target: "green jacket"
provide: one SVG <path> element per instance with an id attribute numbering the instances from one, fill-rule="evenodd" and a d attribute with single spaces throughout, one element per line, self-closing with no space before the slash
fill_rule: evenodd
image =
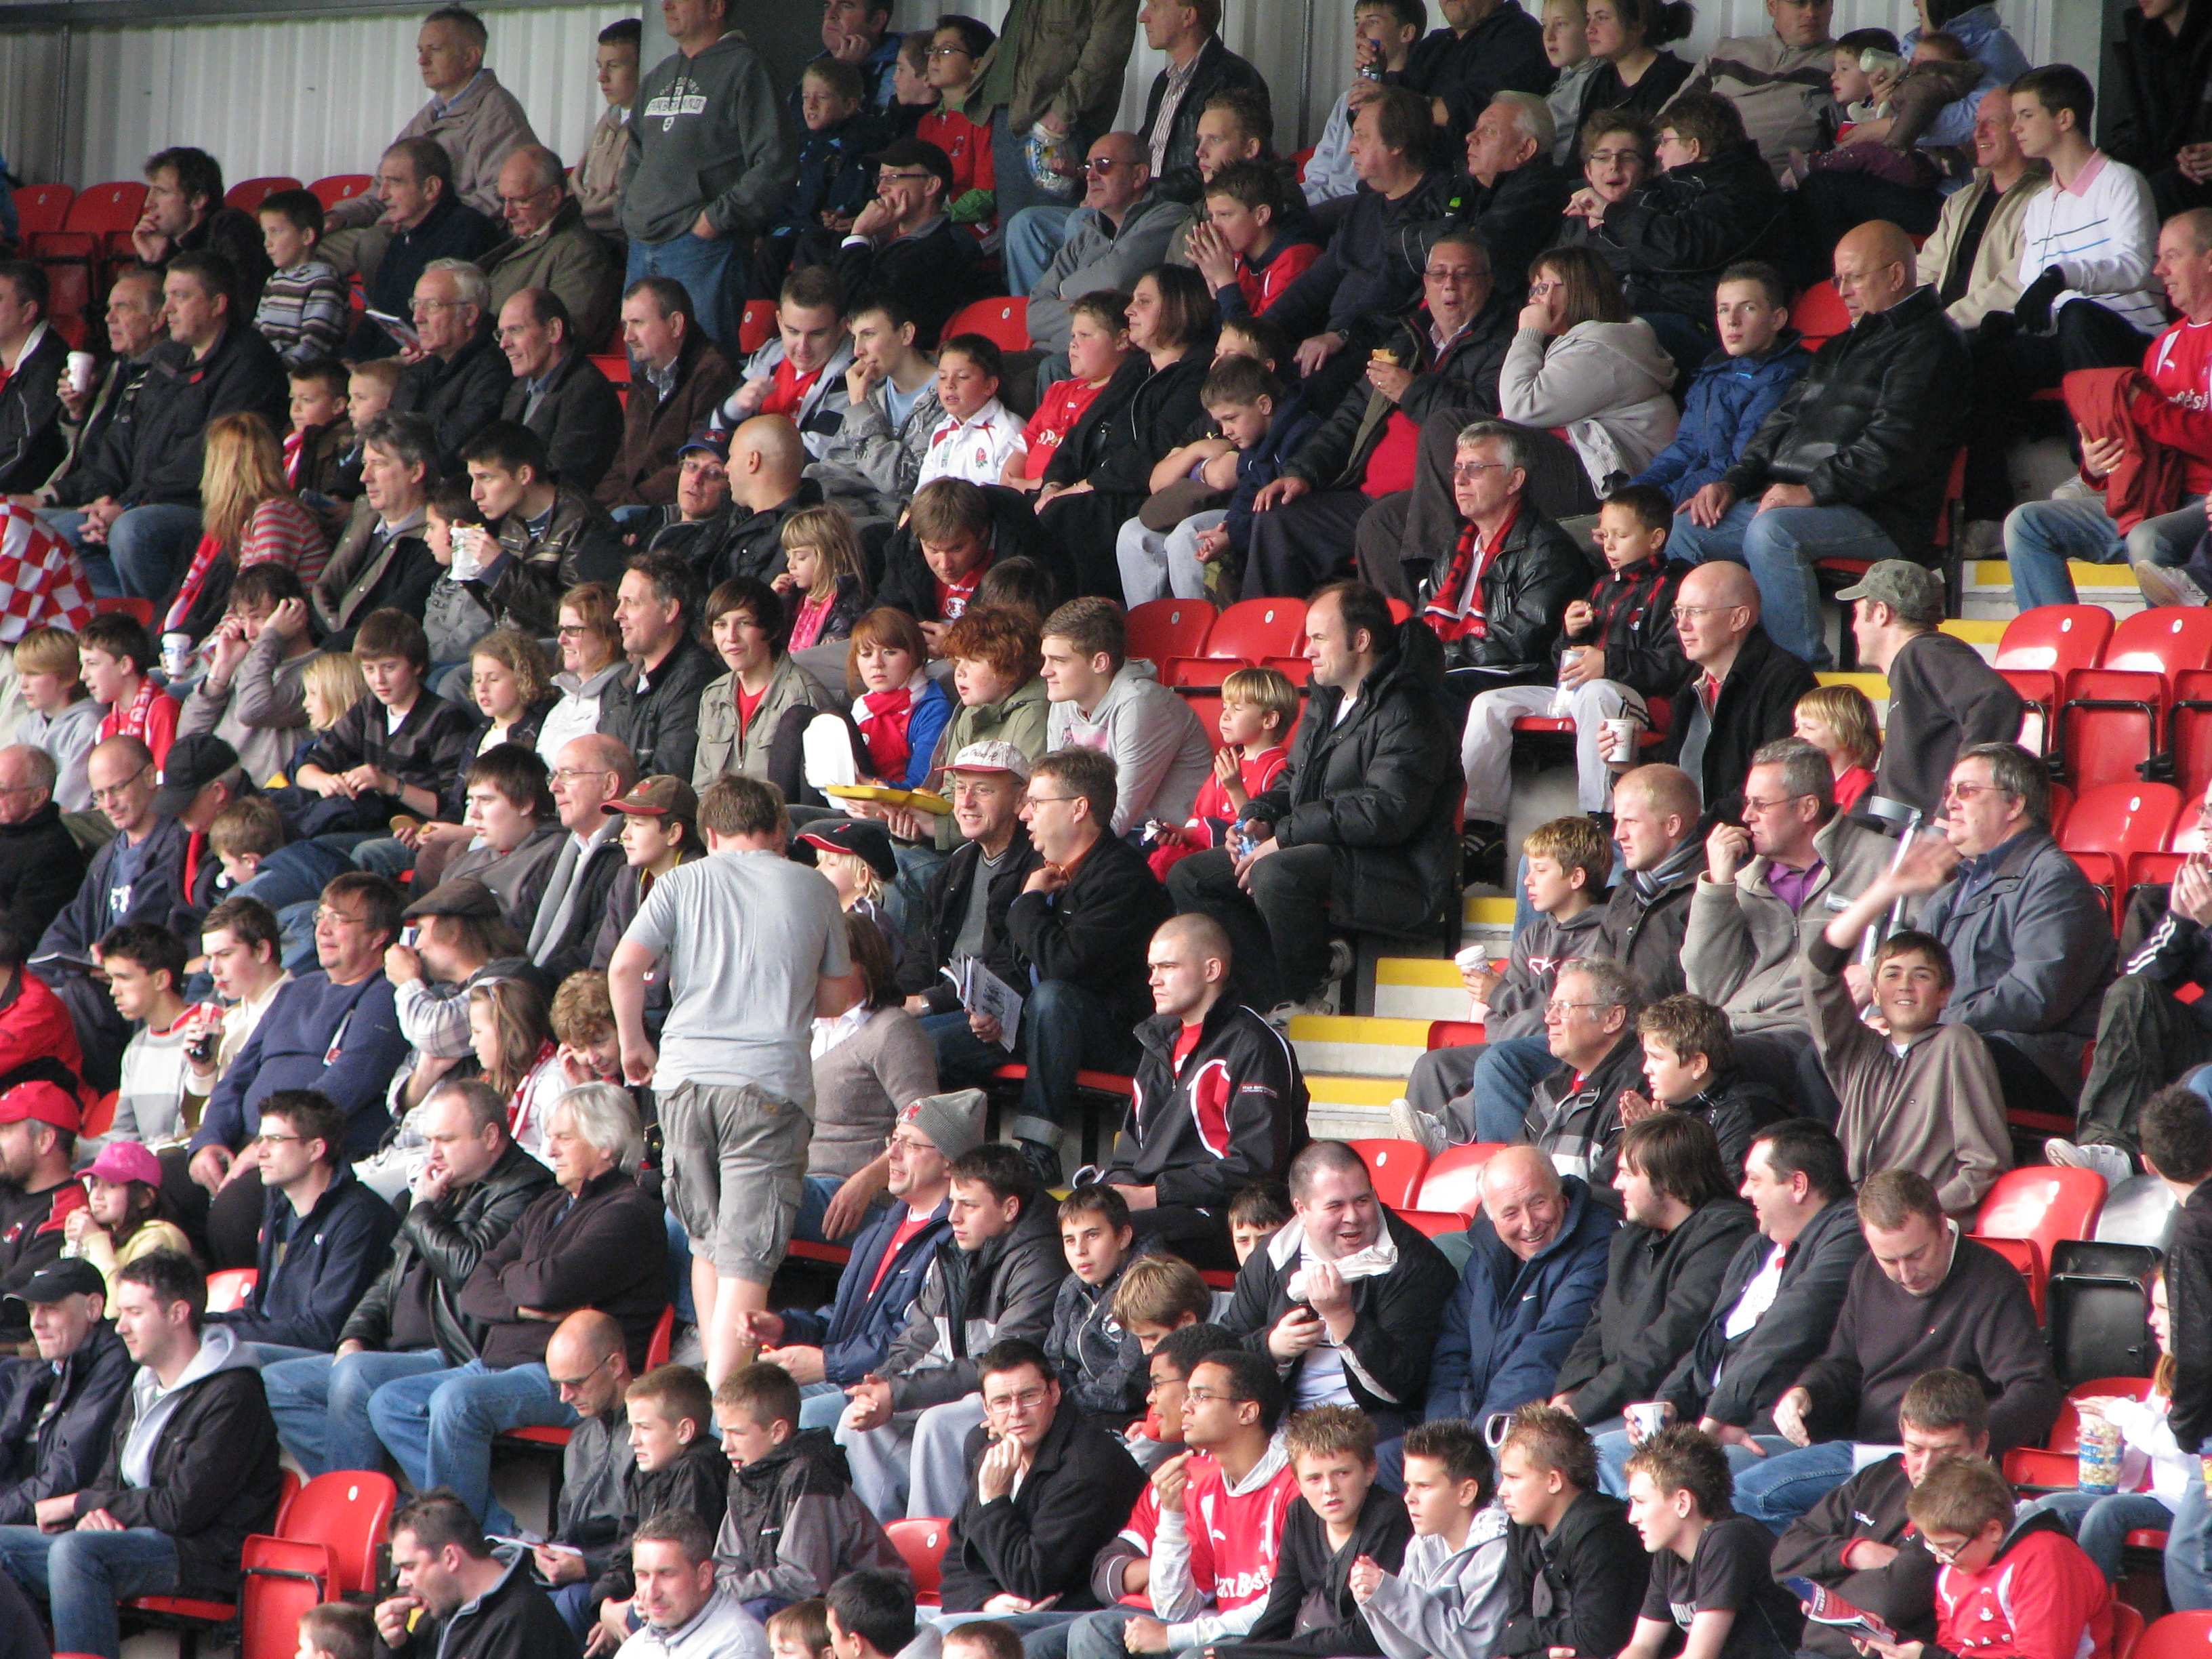
<path id="1" fill-rule="evenodd" d="M 571 344 L 580 344 L 588 355 L 607 344 L 616 321 L 624 270 L 605 240 L 584 224 L 580 204 L 571 196 L 563 201 L 550 224 L 533 239 L 510 238 L 483 254 L 477 262 L 490 283 L 490 309 L 495 318 L 507 299 L 526 288 L 550 289 L 566 307 L 574 328 Z"/>
<path id="2" fill-rule="evenodd" d="M 997 740 L 1011 743 L 1034 763 L 1048 750 L 1046 734 L 1049 706 L 1042 678 L 1031 678 L 999 702 L 957 708 L 943 731 L 932 761 L 933 787 L 942 787 L 939 774 L 963 749 L 974 743 Z M 936 845 L 942 853 L 960 845 L 961 837 L 950 814 L 936 819 Z"/>
<path id="3" fill-rule="evenodd" d="M 1015 0 L 996 43 L 978 70 L 978 92 L 971 100 L 981 109 L 1006 106 L 1009 131 L 1024 136 L 1042 115 L 1050 112 L 1081 132 L 1093 137 L 1108 130 L 1118 106 L 1135 31 L 1137 0 Z"/>

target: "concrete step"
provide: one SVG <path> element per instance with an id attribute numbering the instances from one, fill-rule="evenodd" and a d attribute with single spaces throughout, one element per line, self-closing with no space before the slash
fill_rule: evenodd
<path id="1" fill-rule="evenodd" d="M 1309 1108 L 1309 1133 L 1316 1139 L 1350 1140 L 1389 1137 L 1393 1133 L 1386 1108 L 1387 1102 L 1382 1104 L 1325 1103 L 1316 1098 Z"/>
<path id="2" fill-rule="evenodd" d="M 1972 644 L 1985 660 L 1993 664 L 2007 620 L 1992 617 L 1962 617 L 1948 619 L 1940 624 L 1940 630 Z"/>
<path id="3" fill-rule="evenodd" d="M 1964 615 L 1970 619 L 2008 620 L 2020 610 L 2008 562 L 2003 560 L 1972 561 L 1966 566 L 1963 598 Z M 2105 565 L 2071 562 L 2069 568 L 2080 602 L 2106 605 L 2118 617 L 2144 608 L 2142 594 L 2126 563 Z"/>
<path id="4" fill-rule="evenodd" d="M 1400 1085 L 1427 1045 L 1428 1022 L 1419 1019 L 1337 1016 L 1298 1016 L 1291 1020 L 1287 1033 L 1306 1076 L 1341 1074 L 1391 1080 Z M 1402 1091 L 1402 1086 L 1394 1086 L 1385 1101 Z"/>
<path id="5" fill-rule="evenodd" d="M 1384 957 L 1376 965 L 1374 1013 L 1380 1017 L 1427 1021 L 1436 1019 L 1463 1020 L 1468 1018 L 1470 999 L 1455 963 L 1448 957 Z"/>

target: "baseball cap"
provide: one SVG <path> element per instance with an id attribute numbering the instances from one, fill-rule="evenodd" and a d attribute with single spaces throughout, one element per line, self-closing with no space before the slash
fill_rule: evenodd
<path id="1" fill-rule="evenodd" d="M 76 1099 L 58 1085 L 42 1079 L 21 1083 L 0 1096 L 0 1124 L 32 1121 L 42 1122 L 74 1133 L 82 1132 L 82 1112 Z"/>
<path id="2" fill-rule="evenodd" d="M 134 1140 L 112 1142 L 104 1147 L 86 1172 L 101 1180 L 116 1184 L 137 1182 L 160 1188 L 163 1175 L 158 1158 L 144 1145 Z"/>
<path id="3" fill-rule="evenodd" d="M 941 147 L 928 141 L 909 137 L 897 139 L 874 154 L 862 158 L 865 165 L 900 168 L 921 167 L 937 176 L 943 185 L 946 197 L 950 198 L 953 186 L 954 173 L 951 159 Z"/>
<path id="4" fill-rule="evenodd" d="M 604 813 L 640 816 L 672 816 L 688 820 L 696 818 L 697 794 L 690 784 L 674 775 L 659 775 L 642 779 L 628 794 L 603 805 Z"/>
<path id="5" fill-rule="evenodd" d="M 186 810 L 202 788 L 241 765 L 237 753 L 229 743 L 209 732 L 177 738 L 167 752 L 152 801 L 152 811 L 160 816 L 174 817 Z"/>
<path id="6" fill-rule="evenodd" d="M 40 1269 L 17 1291 L 5 1298 L 9 1304 L 49 1304 L 73 1295 L 106 1295 L 106 1284 L 99 1268 L 81 1256 L 58 1260 Z"/>
<path id="7" fill-rule="evenodd" d="M 498 898 L 485 884 L 467 877 L 445 880 L 404 909 L 403 919 L 410 921 L 429 916 L 450 916 L 491 919 L 502 914 Z"/>
<path id="8" fill-rule="evenodd" d="M 847 818 L 840 820 L 819 820 L 807 827 L 799 837 L 804 843 L 819 850 L 837 852 L 863 858 L 884 881 L 896 878 L 896 866 L 890 836 L 884 825 L 872 820 Z"/>
<path id="9" fill-rule="evenodd" d="M 1018 746 L 1001 738 L 972 743 L 961 749 L 943 769 L 948 772 L 1001 772 L 1010 774 L 1025 784 L 1032 775 L 1030 761 Z"/>
<path id="10" fill-rule="evenodd" d="M 696 434 L 681 447 L 678 452 L 679 459 L 684 454 L 696 452 L 707 453 L 726 464 L 731 435 L 729 432 L 708 429 Z"/>
<path id="11" fill-rule="evenodd" d="M 1843 600 L 1865 599 L 1889 605 L 1899 617 L 1912 621 L 1934 623 L 1944 618 L 1945 608 L 1942 578 L 1938 572 L 1903 559 L 1889 559 L 1875 562 L 1856 586 L 1842 590 L 1837 596 Z"/>

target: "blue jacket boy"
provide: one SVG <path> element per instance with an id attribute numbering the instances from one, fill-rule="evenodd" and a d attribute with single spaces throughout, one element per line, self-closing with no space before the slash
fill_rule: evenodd
<path id="1" fill-rule="evenodd" d="M 1761 422 L 1780 403 L 1812 361 L 1796 328 L 1784 328 L 1766 353 L 1735 358 L 1717 349 L 1700 366 L 1692 381 L 1677 435 L 1631 483 L 1658 487 L 1679 507 L 1705 484 L 1718 481 L 1740 456 Z"/>

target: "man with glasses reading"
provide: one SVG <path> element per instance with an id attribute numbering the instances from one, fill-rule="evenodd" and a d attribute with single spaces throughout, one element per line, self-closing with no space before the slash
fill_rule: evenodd
<path id="1" fill-rule="evenodd" d="M 878 169 L 878 195 L 858 213 L 833 264 L 840 289 L 848 299 L 848 314 L 856 314 L 878 295 L 896 295 L 915 327 L 917 346 L 933 350 L 945 322 L 975 293 L 973 239 L 965 249 L 946 212 L 953 182 L 951 161 L 941 148 L 925 140 L 902 137 L 868 158 Z"/>
<path id="2" fill-rule="evenodd" d="M 452 477 L 464 471 L 463 452 L 496 417 L 513 380 L 511 369 L 493 334 L 488 284 L 478 267 L 460 258 L 431 260 L 413 286 L 411 309 L 419 349 L 402 371 L 391 398 L 390 412 L 416 412 L 428 421 L 434 434 L 437 477 Z"/>
<path id="3" fill-rule="evenodd" d="M 966 1447 L 968 1493 L 949 1530 L 940 1597 L 945 1613 L 1024 1613 L 1048 1601 L 1059 1611 L 1080 1612 L 1097 1605 L 1089 1575 L 1092 1559 L 1118 1530 L 1146 1483 L 1146 1475 L 1120 1443 L 1073 1410 L 1062 1411 L 1062 1389 L 1043 1351 L 1024 1338 L 1007 1338 L 994 1344 L 979 1362 L 985 1422 L 970 1432 Z"/>
<path id="4" fill-rule="evenodd" d="M 96 855 L 71 900 L 48 925 L 32 953 L 29 967 L 68 1006 L 83 1056 L 86 1080 L 98 1088 L 113 1087 L 118 1080 L 120 1058 L 130 1033 L 108 994 L 94 947 L 112 927 L 148 922 L 187 937 L 197 932 L 197 915 L 188 908 L 183 874 L 187 837 L 180 823 L 154 811 L 157 777 L 150 749 L 138 738 L 119 735 L 96 744 L 87 758 L 94 805 L 113 827 L 115 834 Z"/>

